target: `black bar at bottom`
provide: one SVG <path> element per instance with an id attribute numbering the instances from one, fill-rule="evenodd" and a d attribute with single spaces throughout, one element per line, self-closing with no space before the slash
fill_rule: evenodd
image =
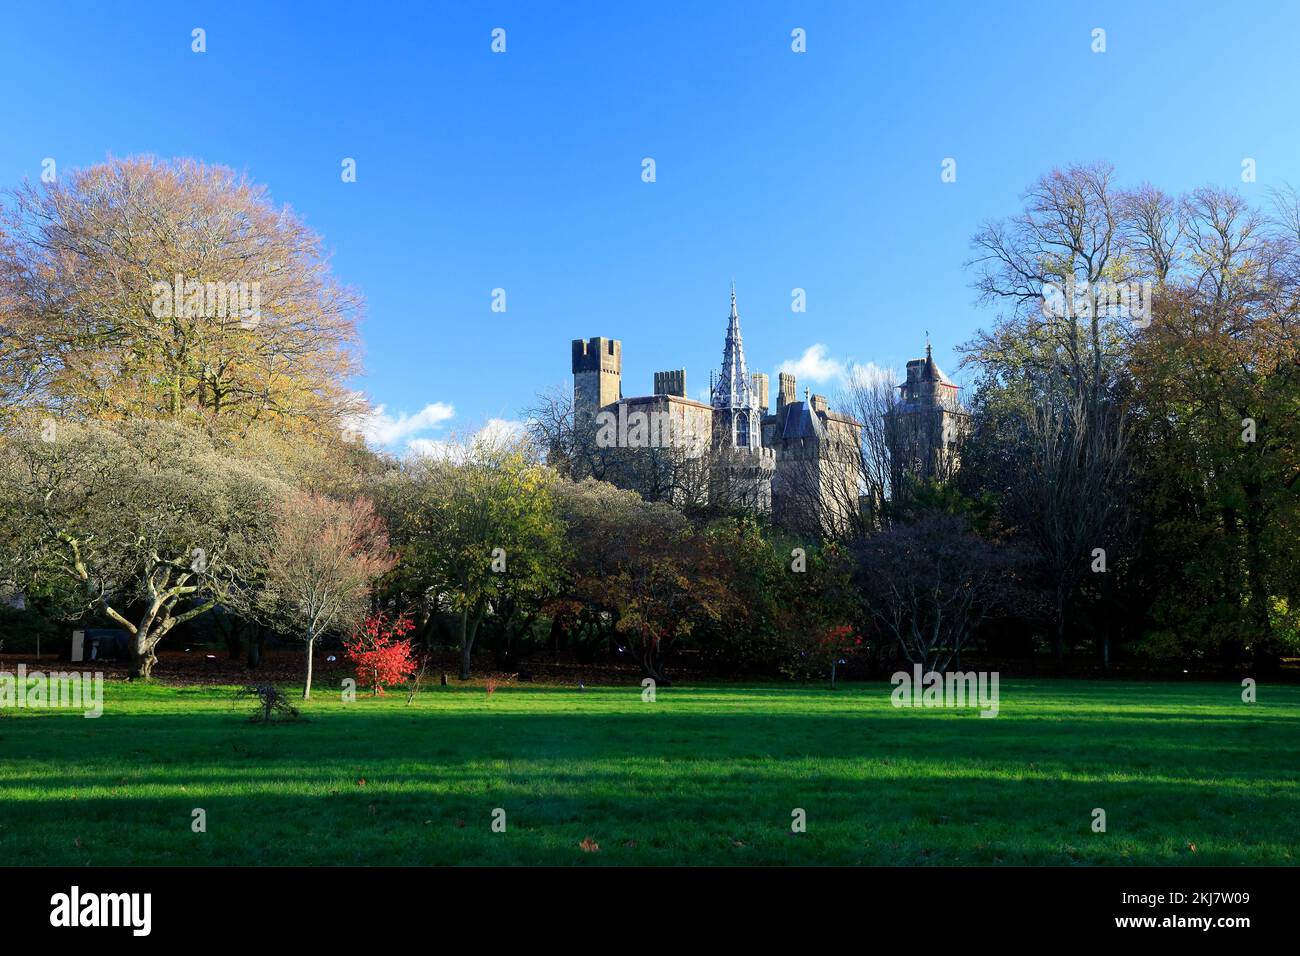
<path id="1" fill-rule="evenodd" d="M 1051 932 L 1047 939 L 1168 935 L 1226 942 L 1255 930 L 1279 932 L 1292 923 L 1294 872 L 1284 868 L 1216 869 L 1207 868 L 767 869 L 465 868 L 452 869 L 198 868 L 134 869 L 11 868 L 0 870 L 6 943 L 33 936 L 201 942 L 250 942 L 265 933 L 296 943 L 426 939 L 432 927 L 482 935 L 483 941 L 523 933 L 595 942 L 592 932 L 614 932 L 611 943 L 631 933 L 661 933 L 688 926 L 735 941 L 789 929 L 810 937 L 857 926 L 876 939 L 880 933 L 923 941 L 936 933 L 997 932 L 1002 939 Z M 86 922 L 117 922 L 116 926 L 84 926 Z"/>

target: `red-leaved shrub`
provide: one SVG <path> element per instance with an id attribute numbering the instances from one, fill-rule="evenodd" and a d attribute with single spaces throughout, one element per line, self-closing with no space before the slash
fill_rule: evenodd
<path id="1" fill-rule="evenodd" d="M 403 615 L 391 620 L 382 612 L 367 617 L 358 631 L 344 642 L 345 656 L 355 664 L 358 682 L 371 686 L 373 695 L 383 695 L 385 686 L 399 683 L 414 674 L 418 665 L 412 643 L 403 637 L 414 628 L 413 622 Z"/>

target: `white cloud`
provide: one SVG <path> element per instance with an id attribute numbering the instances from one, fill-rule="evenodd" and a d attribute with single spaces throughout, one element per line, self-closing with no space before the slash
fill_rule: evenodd
<path id="1" fill-rule="evenodd" d="M 388 412 L 385 405 L 379 405 L 348 423 L 348 429 L 364 438 L 368 443 L 380 447 L 390 447 L 406 439 L 437 428 L 454 417 L 455 411 L 452 405 L 442 402 L 435 402 L 424 406 L 421 410 L 413 414 L 401 413 L 394 415 Z"/>
<path id="2" fill-rule="evenodd" d="M 796 360 L 785 360 L 778 368 L 778 372 L 794 373 L 798 384 L 827 384 L 838 387 L 874 387 L 879 385 L 892 386 L 902 381 L 902 374 L 896 370 L 870 361 L 862 364 L 851 358 L 841 361 L 831 357 L 826 346 L 819 343 L 811 346 Z"/>
<path id="3" fill-rule="evenodd" d="M 443 458 L 448 456 L 452 446 L 450 442 L 444 440 L 424 439 L 417 438 L 408 442 L 407 449 L 408 454 L 415 457 Z"/>
<path id="4" fill-rule="evenodd" d="M 817 383 L 843 379 L 847 371 L 843 363 L 829 357 L 826 345 L 818 343 L 811 346 L 796 360 L 784 360 L 777 369 L 778 373 L 793 373 L 798 381 Z"/>
<path id="5" fill-rule="evenodd" d="M 865 364 L 850 362 L 845 376 L 846 384 L 871 388 L 881 385 L 891 386 L 899 384 L 902 380 L 902 374 L 892 369 L 881 366 L 869 361 Z"/>
<path id="6" fill-rule="evenodd" d="M 408 454 L 418 457 L 446 458 L 467 443 L 482 442 L 497 446 L 511 443 L 522 437 L 527 429 L 523 421 L 492 418 L 477 432 L 470 436 L 467 442 L 421 438 L 412 439 L 406 446 Z"/>

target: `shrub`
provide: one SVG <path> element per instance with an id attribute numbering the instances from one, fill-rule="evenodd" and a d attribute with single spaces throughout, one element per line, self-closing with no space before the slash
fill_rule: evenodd
<path id="1" fill-rule="evenodd" d="M 258 702 L 258 708 L 250 718 L 252 722 L 265 723 L 273 721 L 278 717 L 282 719 L 293 719 L 299 716 L 299 710 L 291 704 L 287 694 L 273 684 L 260 684 L 243 687 L 235 693 L 238 699 L 253 698 Z"/>
<path id="2" fill-rule="evenodd" d="M 371 687 L 373 695 L 383 695 L 385 685 L 397 684 L 410 677 L 416 671 L 418 664 L 412 644 L 403 637 L 413 629 L 413 623 L 404 615 L 391 620 L 382 612 L 367 617 L 358 632 L 344 641 L 345 656 L 355 664 L 358 681 Z"/>

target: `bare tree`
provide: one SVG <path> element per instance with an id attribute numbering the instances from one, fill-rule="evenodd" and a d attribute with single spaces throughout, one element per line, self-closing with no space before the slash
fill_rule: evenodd
<path id="1" fill-rule="evenodd" d="M 1186 283 L 1199 297 L 1221 307 L 1256 303 L 1266 299 L 1273 287 L 1273 270 L 1284 247 L 1275 240 L 1269 219 L 1263 212 L 1252 207 L 1237 193 L 1217 188 L 1203 188 L 1194 191 L 1183 200 L 1182 210 L 1188 247 Z"/>
<path id="2" fill-rule="evenodd" d="M 937 514 L 926 516 L 913 525 L 899 525 L 864 542 L 859 555 L 859 582 L 868 612 L 882 631 L 896 642 L 907 660 L 929 670 L 943 671 L 956 659 L 990 614 L 1013 607 L 1016 600 L 1017 553 L 1000 549 L 970 534 L 963 522 L 953 516 Z"/>
<path id="3" fill-rule="evenodd" d="M 782 523 L 794 531 L 845 544 L 858 541 L 889 526 L 896 481 L 895 476 L 902 459 L 915 457 L 916 449 L 901 442 L 890 420 L 896 405 L 894 374 L 873 368 L 869 370 L 856 368 L 834 400 L 836 411 L 819 420 L 819 439 L 788 442 L 773 496 L 779 496 Z"/>
<path id="4" fill-rule="evenodd" d="M 1138 261 L 1138 272 L 1151 277 L 1158 286 L 1163 287 L 1183 260 L 1185 252 L 1183 241 L 1186 229 L 1179 201 L 1153 186 L 1145 183 L 1120 198 L 1125 243 L 1134 251 Z"/>
<path id="5" fill-rule="evenodd" d="M 395 566 L 395 560 L 389 552 L 386 533 L 368 500 L 338 501 L 316 494 L 298 492 L 290 497 L 277 508 L 274 539 L 268 543 L 262 558 L 266 567 L 257 606 L 271 619 L 293 626 L 306 645 L 306 663 L 303 699 L 311 698 L 314 644 L 323 634 L 357 624 L 363 615 L 372 582 Z"/>
<path id="6" fill-rule="evenodd" d="M 1060 372 L 1074 391 L 1093 400 L 1112 381 L 1126 338 L 1122 325 L 1128 315 L 1112 306 L 1108 290 L 1138 278 L 1138 261 L 1125 244 L 1130 233 L 1123 218 L 1128 201 L 1111 184 L 1113 170 L 1109 165 L 1096 164 L 1053 171 L 1036 182 L 1025 195 L 1026 211 L 1007 221 L 987 223 L 972 239 L 978 254 L 967 264 L 978 269 L 975 285 L 983 301 L 1012 305 L 1012 311 L 989 332 L 981 332 L 966 350 L 988 366 L 1041 373 Z M 1066 296 L 1048 309 L 1045 297 L 1054 290 Z"/>
<path id="7" fill-rule="evenodd" d="M 1000 459 L 1017 467 L 1007 499 L 1022 529 L 1035 544 L 1050 577 L 1054 596 L 1053 644 L 1059 669 L 1063 661 L 1066 612 L 1094 549 L 1103 547 L 1127 508 L 1129 431 L 1125 353 L 1132 317 L 1126 304 L 1116 309 L 1111 289 L 1138 279 L 1144 262 L 1175 262 L 1168 200 L 1152 195 L 1134 200 L 1111 186 L 1112 168 L 1093 164 L 1050 173 L 1029 188 L 1025 212 L 1007 222 L 987 224 L 973 239 L 979 254 L 971 263 L 981 269 L 975 283 L 984 300 L 1009 303 L 1013 310 L 990 332 L 981 332 L 966 349 L 1014 413 L 1003 436 L 1016 447 Z M 1048 289 L 1057 289 L 1056 308 L 1046 308 Z"/>
<path id="8" fill-rule="evenodd" d="M 665 502 L 688 511 L 712 510 L 727 511 L 754 505 L 752 484 L 741 479 L 737 456 L 709 453 L 707 436 L 694 436 L 685 428 L 670 441 L 659 441 L 644 447 L 623 447 L 600 442 L 597 421 L 575 418 L 572 389 L 558 385 L 537 395 L 533 405 L 523 412 L 528 438 L 538 455 L 561 477 L 577 481 L 590 478 L 635 490 L 644 500 Z"/>
<path id="9" fill-rule="evenodd" d="M 1043 560 L 1051 582 L 1054 619 L 1053 647 L 1059 666 L 1063 659 L 1068 603 L 1087 574 L 1106 570 L 1107 547 L 1119 540 L 1127 514 L 1126 505 L 1131 466 L 1128 450 L 1130 431 L 1125 407 L 1118 403 L 1086 403 L 1080 395 L 1049 395 L 1049 399 L 1037 405 L 1028 417 L 1024 457 L 1020 462 L 1023 478 L 1010 505 Z"/>
<path id="10" fill-rule="evenodd" d="M 894 380 L 899 377 L 891 371 L 881 370 L 873 374 L 856 368 L 836 401 L 836 405 L 861 424 L 861 439 L 857 457 L 857 467 L 864 506 L 862 513 L 867 526 L 864 530 L 882 530 L 888 525 L 887 506 L 893 494 L 892 477 L 895 469 L 896 443 L 888 426 L 888 417 L 896 402 L 896 386 Z"/>

